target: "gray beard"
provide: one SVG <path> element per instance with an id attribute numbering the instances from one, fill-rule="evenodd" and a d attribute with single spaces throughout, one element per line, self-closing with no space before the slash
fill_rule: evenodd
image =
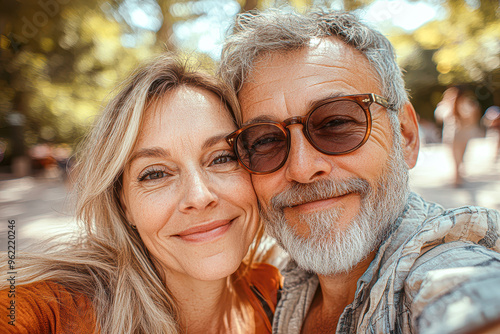
<path id="1" fill-rule="evenodd" d="M 391 155 L 377 184 L 375 189 L 363 178 L 352 178 L 345 180 L 322 180 L 309 184 L 294 183 L 290 188 L 272 198 L 268 209 L 261 208 L 261 215 L 267 230 L 290 255 L 301 268 L 324 276 L 348 272 L 357 264 L 363 260 L 385 240 L 391 232 L 393 223 L 404 209 L 409 194 L 408 179 L 408 171 L 401 147 L 393 147 L 393 155 Z M 361 203 L 359 212 L 345 229 L 338 229 L 338 222 L 344 213 L 343 207 L 299 215 L 298 220 L 309 227 L 310 233 L 307 237 L 299 236 L 286 220 L 284 212 L 284 208 L 303 203 L 339 196 L 351 192 L 358 193 L 361 197 Z"/>

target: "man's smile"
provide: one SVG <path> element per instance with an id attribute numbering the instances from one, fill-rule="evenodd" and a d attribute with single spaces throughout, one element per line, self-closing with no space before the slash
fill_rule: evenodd
<path id="1" fill-rule="evenodd" d="M 320 211 L 327 210 L 333 208 L 337 208 L 340 206 L 344 206 L 345 201 L 353 199 L 355 196 L 359 197 L 360 193 L 350 192 L 343 195 L 312 201 L 292 206 L 284 209 L 284 213 L 286 214 L 288 213 L 294 215 L 311 213 L 316 211 Z"/>

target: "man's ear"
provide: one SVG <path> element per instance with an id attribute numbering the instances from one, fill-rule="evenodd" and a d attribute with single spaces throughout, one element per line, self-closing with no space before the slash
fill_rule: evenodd
<path id="1" fill-rule="evenodd" d="M 418 155 L 420 143 L 419 138 L 419 128 L 416 113 L 411 103 L 407 102 L 403 107 L 400 112 L 399 117 L 403 142 L 402 145 L 405 160 L 409 168 L 410 169 L 414 167 L 416 163 Z"/>

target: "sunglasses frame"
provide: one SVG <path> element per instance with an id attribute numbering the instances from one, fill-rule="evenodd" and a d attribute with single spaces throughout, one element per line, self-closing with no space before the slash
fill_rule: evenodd
<path id="1" fill-rule="evenodd" d="M 374 93 L 368 94 L 362 94 L 341 96 L 328 99 L 316 105 L 304 116 L 296 116 L 288 118 L 281 122 L 271 121 L 259 122 L 247 125 L 233 132 L 226 137 L 226 141 L 234 152 L 240 165 L 249 172 L 256 175 L 263 175 L 272 173 L 280 169 L 287 161 L 291 146 L 291 136 L 287 126 L 295 124 L 302 124 L 302 131 L 307 140 L 315 149 L 324 154 L 329 155 L 342 155 L 347 154 L 356 150 L 366 143 L 371 133 L 372 121 L 370 107 L 374 102 L 386 108 L 391 108 L 387 99 Z M 361 142 L 350 150 L 334 153 L 329 152 L 318 147 L 311 138 L 307 127 L 311 114 L 319 108 L 329 103 L 337 101 L 346 101 L 346 100 L 355 102 L 364 110 L 367 121 L 367 127 L 365 135 Z M 247 129 L 253 127 L 262 125 L 272 125 L 278 127 L 285 135 L 287 139 L 287 151 L 282 162 L 278 166 L 271 170 L 263 172 L 254 171 L 244 165 L 236 148 L 235 144 L 240 134 Z"/>

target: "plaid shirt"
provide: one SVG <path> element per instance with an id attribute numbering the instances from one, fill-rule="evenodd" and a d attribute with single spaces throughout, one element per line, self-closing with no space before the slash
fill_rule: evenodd
<path id="1" fill-rule="evenodd" d="M 339 320 L 336 333 L 459 333 L 472 330 L 486 323 L 500 318 L 500 241 L 499 236 L 500 212 L 493 210 L 470 206 L 447 210 L 436 204 L 424 201 L 419 195 L 412 193 L 404 212 L 396 222 L 397 226 L 392 234 L 383 242 L 370 266 L 358 281 L 354 302 L 346 307 Z M 282 334 L 299 334 L 304 320 L 319 283 L 316 275 L 303 271 L 292 260 L 282 273 L 285 279 L 283 290 L 274 318 L 273 333 Z"/>

